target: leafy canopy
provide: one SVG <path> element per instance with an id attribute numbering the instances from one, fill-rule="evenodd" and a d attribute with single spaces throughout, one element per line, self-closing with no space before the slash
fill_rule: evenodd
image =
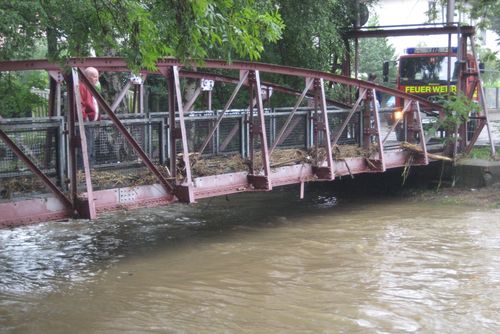
<path id="1" fill-rule="evenodd" d="M 38 107 L 46 106 L 47 101 L 39 96 L 32 93 L 31 88 L 41 88 L 46 87 L 47 83 L 44 77 L 39 75 L 39 72 L 31 71 L 26 71 L 22 72 L 11 72 L 0 75 L 0 95 L 2 98 L 2 107 L 0 111 L 0 117 L 30 117 L 32 110 Z"/>
<path id="2" fill-rule="evenodd" d="M 359 40 L 359 46 L 360 60 L 359 71 L 362 75 L 362 79 L 366 79 L 371 72 L 377 76 L 377 82 L 381 83 L 383 78 L 382 69 L 384 61 L 396 61 L 395 48 L 389 42 L 387 38 L 363 38 Z M 367 26 L 379 26 L 378 17 L 374 16 L 369 19 Z M 393 66 L 390 68 L 395 72 L 395 67 Z M 392 74 L 394 77 L 395 73 Z"/>
<path id="3" fill-rule="evenodd" d="M 279 9 L 286 26 L 282 39 L 275 44 L 267 47 L 263 59 L 268 62 L 328 71 L 332 70 L 333 58 L 342 58 L 345 46 L 343 37 L 343 33 L 351 28 L 356 16 L 354 1 L 327 0 L 323 1 L 311 0 L 276 0 Z"/>
<path id="4" fill-rule="evenodd" d="M 500 36 L 500 2 L 497 0 L 457 0 L 455 3 L 455 10 L 470 15 L 471 18 L 477 20 L 477 27 L 481 29 L 490 29 L 494 31 Z M 449 0 L 434 0 L 429 2 L 429 10 L 427 13 L 430 22 L 438 21 L 438 6 L 445 10 Z"/>
<path id="5" fill-rule="evenodd" d="M 94 50 L 97 55 L 116 55 L 125 56 L 133 70 L 142 67 L 153 68 L 158 58 L 173 56 L 182 60 L 205 58 L 211 50 L 217 50 L 218 54 L 226 59 L 231 59 L 235 56 L 243 58 L 258 59 L 264 48 L 264 43 L 277 41 L 281 37 L 284 26 L 278 11 L 272 6 L 271 1 L 241 0 L 49 0 L 0 1 L 0 59 L 9 59 L 22 58 L 31 54 L 37 40 L 45 36 L 48 42 L 49 58 L 60 59 L 67 57 L 89 56 Z"/>

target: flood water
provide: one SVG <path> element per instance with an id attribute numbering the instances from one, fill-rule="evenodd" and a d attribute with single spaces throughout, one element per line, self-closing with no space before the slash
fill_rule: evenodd
<path id="1" fill-rule="evenodd" d="M 335 198 L 329 189 L 308 189 L 305 200 L 298 200 L 298 189 L 294 187 L 266 193 L 245 194 L 202 201 L 194 206 L 176 204 L 167 207 L 109 214 L 95 222 L 82 221 L 54 222 L 0 231 L 0 333 L 500 333 L 500 211 L 460 207 L 449 204 L 423 203 L 395 197 Z"/>

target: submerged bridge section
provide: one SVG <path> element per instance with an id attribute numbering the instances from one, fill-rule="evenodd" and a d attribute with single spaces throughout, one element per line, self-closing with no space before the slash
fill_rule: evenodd
<path id="1" fill-rule="evenodd" d="M 421 98 L 369 82 L 318 71 L 259 63 L 209 60 L 189 67 L 172 58 L 157 62 L 157 71 L 142 71 L 138 77 L 130 73 L 123 59 L 111 58 L 70 59 L 65 67 L 42 60 L 0 62 L 0 71 L 48 71 L 51 83 L 48 118 L 0 119 L 0 226 L 74 217 L 94 219 L 101 212 L 113 209 L 167 204 L 176 201 L 192 203 L 202 198 L 244 192 L 269 191 L 278 186 L 297 184 L 302 198 L 306 182 L 331 181 L 343 176 L 353 177 L 360 173 L 382 173 L 388 169 L 406 166 L 426 165 L 438 157 L 454 155 L 445 139 L 454 135 L 441 131 L 426 132 L 426 124 L 431 124 L 443 116 L 441 106 Z M 103 73 L 119 73 L 124 87 L 110 101 L 106 100 L 89 82 L 82 70 L 91 65 Z M 98 103 L 102 119 L 95 122 L 84 122 L 81 111 L 79 85 L 86 85 Z M 475 115 L 473 126 L 462 124 L 465 131 L 459 132 L 462 151 L 469 150 L 487 122 L 487 114 Z M 144 102 L 149 81 L 165 88 L 164 100 L 158 99 L 159 110 L 152 111 Z M 404 99 L 404 107 L 398 110 L 382 108 L 376 100 L 377 93 Z M 130 113 L 115 112 L 128 93 L 134 94 Z"/>

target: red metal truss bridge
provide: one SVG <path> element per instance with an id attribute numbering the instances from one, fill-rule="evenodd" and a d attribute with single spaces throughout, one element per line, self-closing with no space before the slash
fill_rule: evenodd
<path id="1" fill-rule="evenodd" d="M 319 71 L 253 62 L 209 60 L 189 67 L 175 59 L 158 60 L 156 71 L 143 71 L 137 76 L 131 75 L 124 60 L 116 58 L 69 59 L 64 67 L 44 60 L 0 62 L 1 72 L 34 70 L 47 71 L 51 81 L 48 117 L 0 120 L 0 181 L 6 186 L 8 180 L 30 177 L 42 185 L 43 190 L 27 194 L 5 193 L 0 202 L 0 227 L 72 217 L 95 219 L 100 212 L 118 208 L 162 205 L 177 201 L 192 203 L 203 198 L 244 192 L 269 191 L 276 187 L 294 184 L 299 185 L 302 197 L 305 182 L 332 181 L 341 176 L 352 176 L 362 173 L 382 173 L 389 169 L 412 165 L 428 165 L 433 159 L 429 153 L 431 140 L 427 136 L 423 119 L 438 119 L 442 113 L 442 107 L 419 97 L 370 82 Z M 195 155 L 207 160 L 232 154 L 240 155 L 247 162 L 243 170 L 229 170 L 210 175 L 193 175 L 191 158 Z M 95 187 L 95 170 L 114 171 L 126 166 L 125 171 L 134 173 L 135 167 L 146 168 L 154 180 L 146 185 L 126 185 L 110 182 L 104 187 Z M 109 102 L 90 83 L 82 71 L 89 66 L 97 68 L 100 72 L 120 72 L 125 79 L 122 90 Z M 103 120 L 95 122 L 84 122 L 81 113 L 79 85 L 86 85 L 98 103 Z M 475 117 L 475 129 L 467 132 L 467 123 L 458 132 L 461 137 L 459 152 L 470 150 L 484 126 L 489 124 L 486 110 Z M 375 100 L 376 92 L 403 99 L 402 117 L 391 123 L 387 121 L 394 110 L 382 109 Z M 281 150 L 290 148 L 316 153 L 299 162 L 273 164 L 274 156 Z M 160 77 L 166 83 L 164 98 L 146 100 L 148 79 Z M 328 99 L 326 90 L 339 88 L 350 93 L 351 103 Z M 133 113 L 125 115 L 115 112 L 129 92 L 133 92 Z M 357 156 L 341 156 L 337 153 L 344 144 L 366 150 Z M 289 105 L 269 107 L 271 100 L 285 96 Z M 290 79 L 301 84 L 298 90 L 279 83 Z M 444 154 L 445 146 L 432 144 L 432 151 Z M 409 151 L 401 146 L 402 142 L 412 143 L 418 150 Z M 214 111 L 211 103 L 216 96 L 221 107 Z M 97 139 L 90 145 L 87 137 L 89 133 Z M 232 106 L 237 101 L 245 101 L 243 107 Z M 218 86 L 224 87 L 224 94 L 215 92 Z M 161 108 L 150 110 L 155 101 Z M 196 87 L 187 93 L 187 86 Z M 396 135 L 396 128 L 403 129 Z"/>

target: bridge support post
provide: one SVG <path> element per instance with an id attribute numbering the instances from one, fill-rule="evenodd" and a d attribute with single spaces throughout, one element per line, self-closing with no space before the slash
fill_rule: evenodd
<path id="1" fill-rule="evenodd" d="M 476 73 L 470 73 L 474 78 L 474 85 L 475 89 L 471 89 L 470 96 L 473 97 L 475 92 L 477 92 L 481 108 L 481 115 L 476 117 L 478 122 L 477 126 L 468 145 L 465 149 L 466 154 L 470 152 L 480 133 L 484 126 L 486 126 L 488 135 L 490 142 L 491 156 L 496 158 L 496 150 L 492 135 L 491 130 L 489 119 L 488 107 L 485 98 L 485 94 L 481 79 L 481 72 L 478 67 L 476 62 Z M 467 47 L 467 38 L 469 38 L 471 46 L 472 54 L 475 61 L 477 57 L 472 34 L 466 34 L 465 37 L 461 37 L 466 41 L 463 44 Z"/>
<path id="2" fill-rule="evenodd" d="M 77 198 L 76 207 L 81 216 L 92 220 L 97 217 L 90 170 L 90 165 L 87 142 L 87 134 L 85 130 L 79 85 L 80 85 L 78 72 L 76 68 L 72 68 L 72 82 L 75 105 L 75 109 L 78 121 L 79 143 L 83 164 L 87 197 L 86 199 Z M 82 72 L 80 70 L 80 75 L 84 76 Z M 89 140 L 94 140 L 94 138 L 90 138 Z M 74 184 L 76 190 L 76 183 L 75 185 Z"/>
<path id="3" fill-rule="evenodd" d="M 255 189 L 272 190 L 272 185 L 269 177 L 271 173 L 270 171 L 269 148 L 268 148 L 266 128 L 264 112 L 261 90 L 260 76 L 259 71 L 255 70 L 256 71 L 250 71 L 248 76 L 250 97 L 250 111 L 249 116 L 250 136 L 249 140 L 250 148 L 250 158 L 251 162 L 250 173 L 248 176 L 249 183 L 253 185 Z M 258 171 L 256 175 L 255 162 L 254 146 L 256 138 L 260 139 L 261 162 L 262 164 Z M 254 99 L 256 100 L 257 110 L 257 122 L 254 122 L 253 108 L 254 104 Z M 263 175 L 258 174 L 263 173 Z"/>
<path id="4" fill-rule="evenodd" d="M 428 165 L 429 164 L 429 160 L 427 152 L 427 148 L 425 134 L 422 123 L 422 121 L 420 113 L 420 107 L 419 102 L 413 102 L 415 105 L 415 114 L 416 122 L 418 127 L 419 139 L 419 143 L 421 147 L 422 153 L 419 158 L 416 162 L 416 164 L 424 165 Z"/>
<path id="5" fill-rule="evenodd" d="M 415 127 L 415 109 L 413 101 L 409 101 L 410 105 L 409 112 L 404 113 L 404 121 L 406 125 L 406 141 L 410 143 L 415 143 L 415 132 L 416 134 Z"/>
<path id="6" fill-rule="evenodd" d="M 372 95 L 371 103 L 373 112 L 373 116 L 374 120 L 373 120 L 375 128 L 374 134 L 376 137 L 376 143 L 379 153 L 379 157 L 378 161 L 379 167 L 378 167 L 381 172 L 384 172 L 386 169 L 384 153 L 384 147 L 382 142 L 380 121 L 379 106 L 376 97 L 376 93 L 375 89 L 371 90 Z"/>
<path id="7" fill-rule="evenodd" d="M 363 129 L 362 144 L 363 148 L 368 152 L 370 152 L 370 156 L 365 159 L 368 166 L 371 170 L 384 172 L 386 168 L 385 165 L 383 141 L 380 134 L 380 123 L 379 110 L 376 99 L 376 93 L 374 89 L 367 89 L 363 107 L 362 110 L 362 125 Z M 371 155 L 372 149 L 372 145 L 376 145 L 378 152 L 378 159 Z M 375 137 L 375 140 L 372 138 Z"/>
<path id="8" fill-rule="evenodd" d="M 326 100 L 324 88 L 324 82 L 322 78 L 314 78 L 315 102 L 315 115 L 314 119 L 315 125 L 315 133 L 314 138 L 317 155 L 319 155 L 319 149 L 322 145 L 326 152 L 325 161 L 317 161 L 317 165 L 326 162 L 326 166 L 316 165 L 318 166 L 313 166 L 313 171 L 317 177 L 321 179 L 332 180 L 335 178 L 332 151 L 332 146 L 327 111 Z M 318 103 L 320 109 L 318 111 Z"/>
<path id="9" fill-rule="evenodd" d="M 372 94 L 370 90 L 367 90 L 362 109 L 362 116 L 361 114 L 362 120 L 363 132 L 362 141 L 362 145 L 364 149 L 369 150 L 371 145 L 372 128 L 371 125 L 371 110 L 370 106 L 371 102 Z"/>
<path id="10" fill-rule="evenodd" d="M 182 158 L 185 169 L 184 179 L 180 185 L 175 186 L 174 193 L 181 201 L 189 203 L 195 202 L 192 177 L 187 138 L 184 116 L 184 111 L 180 83 L 179 70 L 177 66 L 171 66 L 170 73 L 171 80 L 169 80 L 169 87 L 173 85 L 173 89 L 175 92 L 175 97 L 177 104 L 179 123 L 179 128 L 175 129 L 175 109 L 169 110 L 171 120 L 170 124 L 173 137 L 171 138 L 172 146 L 175 146 L 175 139 L 181 139 L 182 145 Z M 170 158 L 172 167 L 172 159 L 176 169 L 176 155 L 172 155 Z M 173 100 L 170 104 L 176 104 Z M 171 92 L 170 87 L 168 92 Z"/>
<path id="11" fill-rule="evenodd" d="M 74 211 L 76 210 L 77 196 L 77 182 L 76 159 L 77 140 L 76 136 L 75 125 L 76 107 L 74 93 L 73 80 L 71 75 L 65 75 L 65 80 L 67 85 L 68 95 L 68 99 L 69 111 L 67 115 L 68 141 L 68 174 L 69 184 L 70 200 L 72 203 Z"/>

